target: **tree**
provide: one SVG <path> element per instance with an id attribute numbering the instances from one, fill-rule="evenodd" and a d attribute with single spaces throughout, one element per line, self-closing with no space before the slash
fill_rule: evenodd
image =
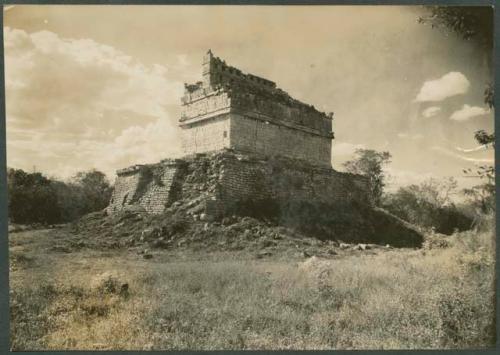
<path id="1" fill-rule="evenodd" d="M 84 208 L 84 213 L 87 213 L 104 209 L 109 203 L 112 191 L 110 184 L 104 173 L 103 173 L 94 169 L 93 170 L 82 172 L 78 172 L 72 179 L 73 183 L 82 189 Z"/>
<path id="2" fill-rule="evenodd" d="M 19 169 L 8 169 L 8 203 L 9 217 L 12 222 L 25 224 L 36 223 L 57 223 L 60 218 L 60 211 L 58 207 L 57 200 L 52 181 L 44 176 L 40 173 L 27 173 Z"/>
<path id="3" fill-rule="evenodd" d="M 87 213 L 101 210 L 107 206 L 111 195 L 111 188 L 104 174 L 95 170 L 77 173 L 72 182 L 65 182 L 49 178 L 39 173 L 28 173 L 19 169 L 8 169 L 8 198 L 9 218 L 11 222 L 25 224 L 39 223 L 46 224 L 62 223 L 74 220 Z"/>
<path id="4" fill-rule="evenodd" d="M 491 6 L 427 6 L 428 16 L 419 17 L 418 23 L 430 24 L 433 28 L 440 28 L 452 31 L 467 41 L 474 42 L 483 53 L 489 69 L 491 69 L 492 54 L 493 46 L 494 16 L 493 9 Z"/>
<path id="5" fill-rule="evenodd" d="M 378 152 L 374 150 L 362 149 L 357 149 L 355 152 L 355 159 L 348 161 L 344 164 L 345 169 L 350 173 L 362 175 L 368 178 L 368 182 L 371 200 L 372 200 L 374 204 L 379 205 L 385 184 L 385 174 L 383 170 L 384 165 L 387 165 L 390 161 L 392 155 L 388 152 Z"/>
<path id="6" fill-rule="evenodd" d="M 432 178 L 417 185 L 412 185 L 399 188 L 397 192 L 384 196 L 383 207 L 395 215 L 413 224 L 426 228 L 433 228 L 438 232 L 446 234 L 451 234 L 455 229 L 462 230 L 471 228 L 472 224 L 472 219 L 460 211 L 453 202 L 451 196 L 456 193 L 457 186 L 457 182 L 454 178 L 450 178 L 440 181 Z"/>
<path id="7" fill-rule="evenodd" d="M 485 214 L 489 214 L 495 210 L 495 172 L 493 166 L 483 165 L 484 166 L 479 166 L 475 172 L 470 169 L 464 169 L 464 172 L 469 176 L 475 176 L 484 181 L 483 183 L 463 190 L 463 192 L 469 199 L 472 205 L 476 210 L 478 215 L 482 213 Z"/>

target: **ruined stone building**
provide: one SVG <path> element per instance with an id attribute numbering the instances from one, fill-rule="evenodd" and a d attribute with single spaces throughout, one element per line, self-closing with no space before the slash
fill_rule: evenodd
<path id="1" fill-rule="evenodd" d="M 251 74 L 245 74 L 216 57 L 209 50 L 203 59 L 202 80 L 194 84 L 185 84 L 185 92 L 182 98 L 182 112 L 179 122 L 185 156 L 181 159 L 166 159 L 156 164 L 136 165 L 118 171 L 113 194 L 107 209 L 108 213 L 136 208 L 151 213 L 161 213 L 167 210 L 181 212 L 199 218 L 216 220 L 228 215 L 258 215 L 275 218 L 281 222 L 312 223 L 314 219 L 330 238 L 349 238 L 348 234 L 381 242 L 392 233 L 398 237 L 402 231 L 412 236 L 416 235 L 387 213 L 382 213 L 371 206 L 367 181 L 364 177 L 336 171 L 331 167 L 332 115 L 320 112 L 313 107 L 293 98 L 271 81 Z M 364 224 L 362 233 L 356 232 Z"/>
<path id="2" fill-rule="evenodd" d="M 175 202 L 197 197 L 204 200 L 203 207 L 207 213 L 218 215 L 232 212 L 236 204 L 262 201 L 284 203 L 293 198 L 337 204 L 354 199 L 367 202 L 366 183 L 360 176 L 337 172 L 331 168 L 332 114 L 326 114 L 293 98 L 271 81 L 252 74 L 245 74 L 238 69 L 228 65 L 209 50 L 203 58 L 202 71 L 202 80 L 194 84 L 185 84 L 185 92 L 182 98 L 182 111 L 179 122 L 185 159 L 166 159 L 157 164 L 137 165 L 119 170 L 112 199 L 108 210 L 112 212 L 131 206 L 139 206 L 152 213 L 159 213 Z"/>
<path id="3" fill-rule="evenodd" d="M 315 165 L 331 166 L 332 116 L 318 111 L 313 106 L 305 104 L 291 97 L 284 91 L 278 88 L 274 82 L 251 74 L 244 74 L 238 69 L 228 65 L 208 51 L 203 60 L 203 80 L 195 84 L 185 85 L 185 93 L 182 99 L 182 112 L 179 124 L 182 129 L 183 149 L 186 154 L 203 153 L 229 148 L 242 152 L 256 153 L 266 155 L 277 155 L 304 160 Z"/>

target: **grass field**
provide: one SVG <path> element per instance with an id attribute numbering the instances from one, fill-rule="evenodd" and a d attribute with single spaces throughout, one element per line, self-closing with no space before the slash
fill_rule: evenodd
<path id="1" fill-rule="evenodd" d="M 80 349 L 329 349 L 475 348 L 493 346 L 495 341 L 494 316 L 494 250 L 492 233 L 463 233 L 454 235 L 443 241 L 430 238 L 425 249 L 379 249 L 375 252 L 361 252 L 348 255 L 333 255 L 329 258 L 282 257 L 276 256 L 258 259 L 244 251 L 218 252 L 167 250 L 155 251 L 151 260 L 129 250 L 98 251 L 87 249 L 71 251 L 54 248 L 58 238 L 64 238 L 64 230 L 35 230 L 10 234 L 11 346 L 13 350 Z"/>

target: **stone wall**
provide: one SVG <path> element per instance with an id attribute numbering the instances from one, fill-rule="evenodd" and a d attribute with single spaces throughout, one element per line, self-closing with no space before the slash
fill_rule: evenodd
<path id="1" fill-rule="evenodd" d="M 312 204 L 322 204 L 334 206 L 343 206 L 352 202 L 369 205 L 366 181 L 360 176 L 337 172 L 330 168 L 318 166 L 280 157 L 268 158 L 262 155 L 236 153 L 232 151 L 225 151 L 211 154 L 194 156 L 183 160 L 167 160 L 157 164 L 147 165 L 120 170 L 115 183 L 115 188 L 108 211 L 112 213 L 131 206 L 137 206 L 151 213 L 161 213 L 176 200 L 193 207 L 193 202 L 202 203 L 206 213 L 218 218 L 236 213 L 238 209 L 251 203 L 271 203 L 282 206 L 292 201 L 305 201 Z"/>
<path id="2" fill-rule="evenodd" d="M 198 91 L 191 93 L 187 93 L 183 98 L 183 103 L 181 113 L 180 123 L 188 119 L 192 120 L 202 116 L 210 116 L 230 107 L 231 102 L 228 93 L 221 90 L 204 94 L 201 98 L 197 96 L 200 95 Z"/>
<path id="3" fill-rule="evenodd" d="M 291 159 L 274 158 L 268 159 L 260 159 L 256 156 L 242 155 L 227 155 L 223 161 L 223 171 L 219 183 L 218 197 L 220 211 L 224 214 L 230 214 L 237 205 L 242 203 L 259 205 L 260 200 L 264 206 L 267 203 L 274 203 L 278 209 L 292 202 L 325 205 L 341 207 L 355 203 L 369 206 L 367 181 L 362 176 L 338 172 L 330 168 L 300 163 Z"/>
<path id="4" fill-rule="evenodd" d="M 272 122 L 236 114 L 231 114 L 231 142 L 230 147 L 239 151 L 254 152 L 268 156 L 281 155 L 309 162 L 309 164 L 331 166 L 331 139 L 326 137 L 282 125 L 278 125 Z"/>
<path id="5" fill-rule="evenodd" d="M 118 171 L 113 193 L 107 211 L 111 213 L 132 207 L 140 208 L 149 213 L 160 213 L 178 198 L 177 192 L 182 182 L 185 166 L 184 162 L 180 160 L 165 160 L 158 164 L 136 166 Z"/>
<path id="6" fill-rule="evenodd" d="M 238 68 L 228 65 L 222 60 L 209 52 L 204 58 L 203 63 L 203 87 L 217 87 L 239 83 L 243 83 L 248 86 L 251 86 L 256 89 L 273 91 L 272 90 L 276 89 L 276 83 L 270 80 L 251 74 L 245 74 Z"/>
<path id="7" fill-rule="evenodd" d="M 208 52 L 203 65 L 203 80 L 194 84 L 185 84 L 185 92 L 182 98 L 182 109 L 179 124 L 183 131 L 183 150 L 186 155 L 211 152 L 225 148 L 238 149 L 259 154 L 281 155 L 310 161 L 315 164 L 329 165 L 331 161 L 332 115 L 317 110 L 314 106 L 303 103 L 293 98 L 286 92 L 276 87 L 275 82 L 250 74 L 245 74 Z M 227 117 L 232 122 L 225 122 Z"/>
<path id="8" fill-rule="evenodd" d="M 200 154 L 181 160 L 166 160 L 157 164 L 133 167 L 119 171 L 112 200 L 107 211 L 111 213 L 130 208 L 143 210 L 153 214 L 168 211 L 172 213 L 182 212 L 196 220 L 219 220 L 231 215 L 252 216 L 293 228 L 320 238 L 360 242 L 389 243 L 396 246 L 413 246 L 421 243 L 421 235 L 410 226 L 383 210 L 374 208 L 368 197 L 367 180 L 361 176 L 338 172 L 332 169 L 281 157 L 271 158 L 260 155 L 238 153 L 234 151 L 224 151 L 210 154 Z"/>
<path id="9" fill-rule="evenodd" d="M 144 188 L 138 199 L 138 204 L 144 208 L 148 213 L 161 213 L 169 206 L 179 198 L 178 192 L 183 183 L 183 177 L 185 169 L 185 165 L 184 162 L 178 161 L 165 161 L 159 164 L 150 166 L 149 178 L 145 183 Z"/>
<path id="10" fill-rule="evenodd" d="M 228 115 L 222 115 L 210 119 L 192 123 L 185 126 L 181 126 L 181 141 L 183 152 L 187 155 L 199 153 L 215 151 L 230 147 L 230 121 Z"/>

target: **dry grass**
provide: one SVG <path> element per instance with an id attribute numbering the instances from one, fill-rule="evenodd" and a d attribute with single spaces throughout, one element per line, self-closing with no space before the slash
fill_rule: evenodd
<path id="1" fill-rule="evenodd" d="M 474 234 L 470 232 L 451 236 L 447 247 L 421 250 L 406 249 L 382 251 L 375 255 L 354 256 L 327 260 L 268 260 L 238 259 L 225 255 L 179 257 L 158 255 L 149 261 L 126 252 L 104 254 L 90 251 L 68 254 L 57 253 L 35 254 L 34 243 L 12 243 L 11 250 L 17 264 L 11 275 L 11 346 L 15 350 L 76 349 L 325 349 L 475 348 L 494 346 L 494 259 L 491 233 Z M 21 233 L 15 234 L 22 240 L 35 240 Z"/>

